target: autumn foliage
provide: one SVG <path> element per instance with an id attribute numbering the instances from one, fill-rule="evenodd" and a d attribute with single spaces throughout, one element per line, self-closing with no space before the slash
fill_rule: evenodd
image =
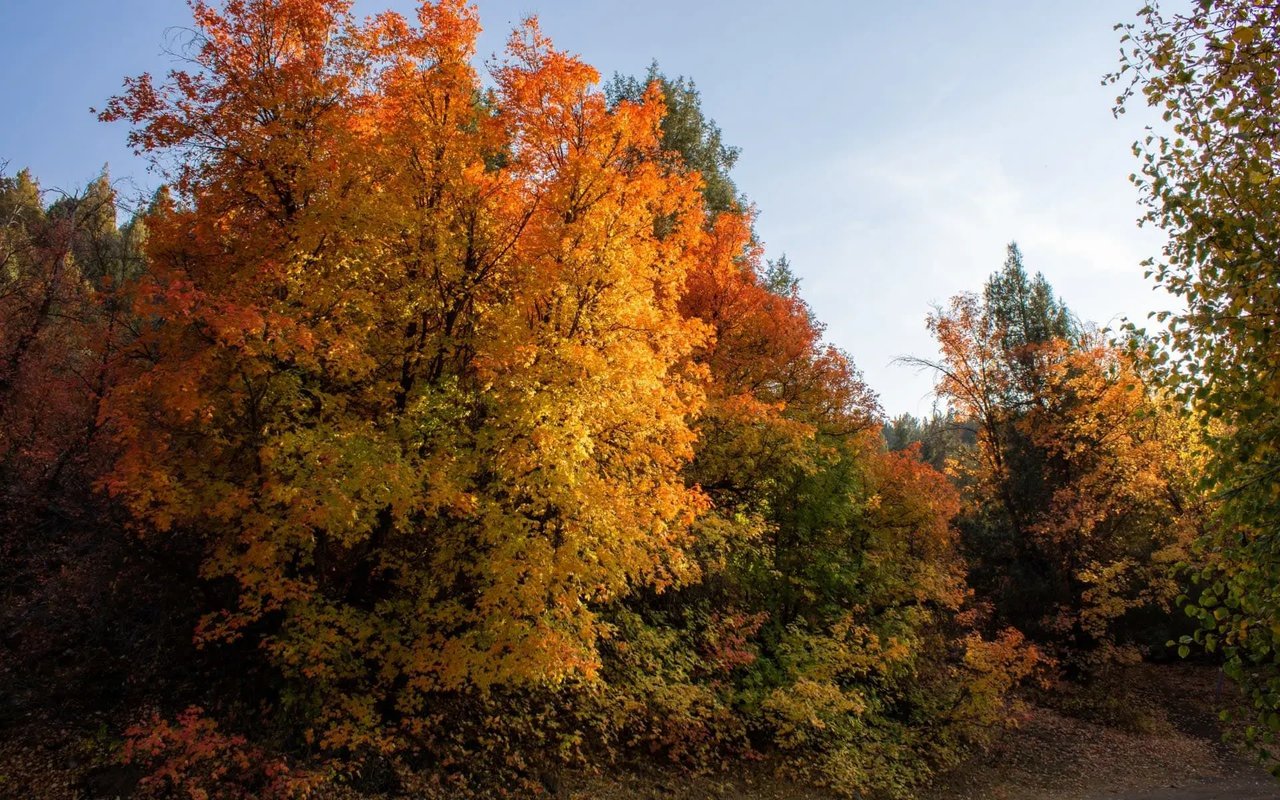
<path id="1" fill-rule="evenodd" d="M 702 495 L 679 480 L 693 440 L 688 421 L 703 399 L 687 356 L 704 333 L 675 307 L 701 225 L 693 180 L 662 176 L 648 160 L 661 110 L 657 101 L 607 112 L 591 69 L 553 50 L 532 24 L 515 34 L 495 92 L 484 102 L 468 61 L 477 27 L 472 12 L 458 4 L 424 6 L 416 27 L 392 14 L 358 25 L 337 5 L 282 3 L 197 9 L 206 37 L 199 59 L 210 71 L 157 88 L 142 78 L 105 115 L 133 119 L 140 149 L 192 148 L 200 156 L 178 167 L 183 201 L 156 214 L 150 250 L 154 267 L 137 292 L 137 313 L 154 321 L 142 345 L 154 363 L 114 390 L 107 409 L 124 451 L 105 483 L 160 535 L 197 536 L 206 543 L 205 577 L 233 581 L 237 603 L 205 617 L 199 636 L 226 640 L 272 617 L 264 645 L 287 675 L 305 680 L 325 718 L 313 732 L 325 747 L 390 747 L 384 714 L 414 718 L 434 692 L 591 677 L 598 671 L 596 606 L 639 585 L 661 589 L 689 577 L 681 546 Z M 277 48 L 269 69 L 258 64 L 264 48 Z"/>
<path id="2" fill-rule="evenodd" d="M 1087 674 L 1140 657 L 1143 647 L 1164 647 L 1143 630 L 1170 611 L 1182 587 L 1177 571 L 1206 522 L 1206 506 L 1198 485 L 1204 457 L 1202 439 L 1189 418 L 1152 371 L 1139 342 L 1115 343 L 1077 325 L 1041 278 L 1027 279 L 1017 249 L 1011 247 L 1009 262 L 989 282 L 983 295 L 959 295 L 928 320 L 941 348 L 938 392 L 976 432 L 976 447 L 956 456 L 951 467 L 965 488 L 966 508 L 961 520 L 975 588 L 994 605 L 998 616 L 1049 647 L 1065 665 Z"/>
<path id="3" fill-rule="evenodd" d="M 186 69 L 131 79 L 100 116 L 130 124 L 132 146 L 155 161 L 169 183 L 124 232 L 104 225 L 122 258 L 87 270 L 24 176 L 5 185 L 3 212 L 28 221 L 4 229 L 3 393 L 5 490 L 35 496 L 73 475 L 100 533 L 183 596 L 194 652 L 168 641 L 159 662 L 201 678 L 167 683 L 156 713 L 127 711 L 125 760 L 148 770 L 141 792 L 233 797 L 302 795 L 321 783 L 425 773 L 440 790 L 539 792 L 561 766 L 641 752 L 702 770 L 769 754 L 788 772 L 852 796 L 870 790 L 901 796 L 1015 717 L 1014 688 L 1045 663 L 1038 645 L 975 603 L 957 529 L 962 494 L 915 449 L 886 451 L 877 401 L 846 354 L 828 344 L 784 263 L 766 262 L 749 207 L 725 199 L 733 184 L 694 170 L 664 124 L 673 85 L 660 79 L 626 96 L 605 94 L 594 69 L 552 46 L 531 20 L 515 30 L 488 83 L 473 68 L 478 12 L 459 0 L 423 4 L 412 19 L 390 12 L 359 21 L 343 0 L 234 0 L 192 4 L 196 27 Z M 1095 416 L 1069 416 L 1037 447 L 1075 465 L 1073 443 L 1133 414 L 1137 399 L 1065 361 L 1048 385 L 1065 396 L 1101 393 Z M 1088 554 L 1089 608 L 1108 621 L 1117 595 L 1146 575 L 1109 551 Z M 1108 466 L 1079 462 L 1099 474 L 1079 492 L 1055 494 L 1052 514 L 1101 526 L 1119 500 L 1098 493 Z M 1160 476 L 1134 477 L 1128 502 L 1162 497 Z M 1141 469 L 1146 444 L 1123 440 L 1116 469 Z M 1027 533 L 1049 544 L 1059 531 L 1046 518 Z M 36 527 L 24 519 L 9 549 L 30 545 Z"/>
<path id="4" fill-rule="evenodd" d="M 1225 0 L 1201 0 L 1174 14 L 1151 2 L 1138 11 L 1136 23 L 1122 26 L 1120 64 L 1108 80 L 1119 85 L 1115 113 L 1146 105 L 1158 111 L 1163 122 L 1132 148 L 1139 164 L 1131 178 L 1142 202 L 1142 221 L 1168 235 L 1160 254 L 1145 262 L 1152 280 L 1177 300 L 1155 320 L 1168 325 L 1160 334 L 1163 362 L 1179 395 L 1205 431 L 1208 452 L 1205 481 L 1219 502 L 1208 535 L 1201 539 L 1196 583 L 1185 607 L 1200 629 L 1179 639 L 1181 652 L 1221 657 L 1225 672 L 1248 693 L 1256 719 L 1245 735 L 1274 766 L 1280 726 L 1280 594 L 1280 555 L 1275 534 L 1280 518 L 1277 476 L 1280 472 L 1280 389 L 1275 321 L 1280 298 L 1277 266 L 1277 157 L 1275 115 L 1280 10 L 1273 4 Z"/>

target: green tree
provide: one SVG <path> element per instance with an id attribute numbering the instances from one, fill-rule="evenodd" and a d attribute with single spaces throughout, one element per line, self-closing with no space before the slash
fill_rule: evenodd
<path id="1" fill-rule="evenodd" d="M 910 414 L 901 414 L 885 423 L 882 432 L 886 448 L 891 451 L 902 451 L 919 442 L 921 459 L 940 472 L 945 472 L 948 462 L 966 456 L 976 443 L 976 431 L 972 423 L 962 418 L 952 408 L 923 418 L 918 418 Z"/>
<path id="2" fill-rule="evenodd" d="M 1280 725 L 1280 469 L 1280 245 L 1280 116 L 1280 6 L 1248 0 L 1197 0 L 1186 14 L 1166 14 L 1153 2 L 1139 12 L 1139 23 L 1123 26 L 1121 67 L 1107 79 L 1123 87 L 1115 111 L 1143 102 L 1161 112 L 1164 124 L 1133 147 L 1142 164 L 1134 178 L 1145 210 L 1143 221 L 1168 233 L 1162 256 L 1148 261 L 1149 275 L 1176 298 L 1182 310 L 1158 315 L 1170 324 L 1164 336 L 1167 364 L 1206 426 L 1213 455 L 1208 477 L 1223 501 L 1219 532 L 1204 542 L 1209 566 L 1202 572 L 1203 588 L 1187 610 L 1201 619 L 1203 630 L 1195 637 L 1211 650 L 1222 648 L 1228 672 L 1247 688 L 1264 721 L 1265 739 L 1273 744 Z"/>
<path id="3" fill-rule="evenodd" d="M 1001 269 L 990 276 L 983 289 L 983 302 L 994 330 L 998 332 L 1000 348 L 1006 357 L 1011 379 L 1007 387 L 1011 393 L 1005 402 L 1012 406 L 1025 406 L 1035 393 L 1042 368 L 1037 359 L 1039 346 L 1056 339 L 1071 339 L 1079 335 L 1078 327 L 1070 312 L 1040 272 L 1031 278 L 1026 271 L 1019 246 L 1011 242 L 1007 247 L 1006 259 Z"/>

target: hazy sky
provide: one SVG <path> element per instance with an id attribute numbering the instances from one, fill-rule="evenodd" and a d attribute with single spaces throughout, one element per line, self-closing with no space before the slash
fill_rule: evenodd
<path id="1" fill-rule="evenodd" d="M 943 0 L 915 3 L 805 0 L 784 3 L 755 0 L 479 0 L 485 58 L 499 50 L 512 24 L 533 13 L 560 48 L 580 54 L 603 73 L 641 73 L 654 58 L 668 75 L 690 75 L 701 91 L 705 110 L 742 151 L 734 179 L 760 210 L 758 228 L 771 257 L 786 253 L 831 341 L 852 354 L 889 413 L 925 413 L 931 408 L 931 377 L 891 363 L 899 354 L 934 355 L 923 321 L 931 306 L 962 290 L 976 290 L 1003 259 L 1006 242 L 1019 242 L 1029 269 L 1042 271 L 1079 316 L 1105 325 L 1124 316 L 1139 319 L 1170 302 L 1143 278 L 1140 260 L 1159 251 L 1160 235 L 1136 228 L 1137 196 L 1126 177 L 1137 166 L 1129 146 L 1142 133 L 1137 119 L 1112 119 L 1113 88 L 1099 82 L 1117 63 L 1117 22 L 1132 20 L 1140 0 Z M 177 0 L 0 0 L 0 110 L 0 162 L 31 167 L 46 188 L 77 188 L 109 161 L 113 178 L 129 178 L 141 189 L 157 182 L 125 148 L 125 126 L 98 124 L 88 111 L 118 90 L 122 76 L 169 69 L 165 29 L 189 24 L 186 5 Z M 357 11 L 412 10 L 407 0 L 360 0 Z"/>

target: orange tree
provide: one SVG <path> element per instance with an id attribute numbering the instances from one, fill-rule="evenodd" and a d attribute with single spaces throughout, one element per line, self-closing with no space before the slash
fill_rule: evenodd
<path id="1" fill-rule="evenodd" d="M 876 403 L 843 353 L 829 347 L 786 274 L 764 267 L 748 214 L 703 199 L 709 183 L 668 147 L 661 82 L 609 102 L 590 67 L 554 49 L 531 22 L 517 30 L 488 90 L 470 66 L 478 25 L 474 10 L 458 0 L 422 4 L 414 21 L 389 13 L 358 23 L 343 0 L 231 0 L 218 8 L 196 1 L 192 65 L 162 80 L 133 78 L 102 116 L 133 123 L 132 143 L 167 169 L 174 189 L 147 215 L 149 270 L 131 294 L 142 332 L 131 352 L 138 367 L 108 394 L 103 409 L 121 452 L 104 485 L 130 508 L 146 537 L 191 543 L 213 600 L 196 633 L 200 643 L 249 642 L 280 679 L 266 709 L 302 731 L 299 744 L 344 759 L 423 751 L 440 767 L 505 779 L 594 747 L 641 746 L 702 760 L 763 745 L 786 749 L 791 765 L 850 793 L 876 787 L 903 792 L 964 741 L 1006 716 L 1006 691 L 1037 659 L 1011 632 L 987 642 L 957 615 L 968 599 L 950 520 L 958 502 L 946 481 L 912 455 L 882 453 Z M 138 753 L 172 772 L 216 725 L 193 711 L 177 724 L 139 730 Z M 233 733 L 216 734 L 217 751 L 242 762 L 250 750 Z M 190 780 L 206 780 L 222 768 L 203 759 Z"/>
<path id="2" fill-rule="evenodd" d="M 189 537 L 202 543 L 204 578 L 226 587 L 230 604 L 207 614 L 198 631 L 202 642 L 252 636 L 302 695 L 293 697 L 315 743 L 336 751 L 386 750 L 430 726 L 433 694 L 523 685 L 551 686 L 595 675 L 599 604 L 642 585 L 662 589 L 691 576 L 683 548 L 689 522 L 705 501 L 681 479 L 703 395 L 687 357 L 706 334 L 676 306 L 703 223 L 693 180 L 661 174 L 643 154 L 655 147 L 662 106 L 655 96 L 608 111 L 592 68 L 554 50 L 531 23 L 514 34 L 494 91 L 484 91 L 469 63 L 478 29 L 474 12 L 459 1 L 422 5 L 414 22 L 389 13 L 358 24 L 341 0 L 250 0 L 217 9 L 197 1 L 194 65 L 158 84 L 147 76 L 131 80 L 102 116 L 132 121 L 134 146 L 169 165 L 174 201 L 149 216 L 151 273 L 136 293 L 136 311 L 150 322 L 136 350 L 146 365 L 110 395 L 106 409 L 124 452 L 106 483 L 157 536 Z"/>
<path id="3" fill-rule="evenodd" d="M 976 588 L 995 605 L 997 616 L 1057 650 L 1071 666 L 1088 670 L 1133 657 L 1135 643 L 1166 638 L 1141 630 L 1151 612 L 1163 615 L 1179 590 L 1172 573 L 1202 524 L 1203 510 L 1195 484 L 1202 457 L 1199 441 L 1181 408 L 1155 384 L 1135 349 L 1107 344 L 1100 335 L 1075 326 L 1042 278 L 1028 279 L 1015 249 L 1008 263 L 989 283 L 984 296 L 960 295 L 928 320 L 942 352 L 937 391 L 977 431 L 977 447 L 954 465 L 967 499 L 963 522 Z"/>

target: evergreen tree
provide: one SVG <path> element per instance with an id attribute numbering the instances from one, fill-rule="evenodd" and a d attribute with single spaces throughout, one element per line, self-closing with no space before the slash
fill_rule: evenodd
<path id="1" fill-rule="evenodd" d="M 940 472 L 946 471 L 947 463 L 964 456 L 976 443 L 976 432 L 972 424 L 965 421 L 952 408 L 940 413 L 936 412 L 925 418 L 918 418 L 910 414 L 901 414 L 883 424 L 882 433 L 886 448 L 893 452 L 905 450 L 916 444 L 920 446 L 920 459 Z"/>
<path id="2" fill-rule="evenodd" d="M 739 157 L 740 149 L 724 144 L 720 127 L 703 112 L 700 94 L 693 81 L 683 76 L 672 78 L 666 76 L 654 61 L 650 66 L 643 80 L 630 76 L 615 75 L 604 89 L 612 106 L 624 100 L 639 101 L 650 84 L 657 82 L 661 87 L 666 108 L 666 113 L 661 124 L 661 143 L 664 150 L 679 157 L 668 166 L 696 170 L 702 177 L 704 198 L 710 216 L 745 209 L 746 203 L 729 174 Z"/>
<path id="3" fill-rule="evenodd" d="M 1010 396 L 1003 401 L 1010 406 L 1024 405 L 1036 395 L 1038 376 L 1044 371 L 1037 361 L 1038 347 L 1056 339 L 1070 340 L 1078 336 L 1079 331 L 1070 311 L 1056 295 L 1043 274 L 1037 272 L 1033 278 L 1026 272 L 1021 252 L 1016 243 L 1011 242 L 1007 247 L 1007 257 L 1001 269 L 989 277 L 983 292 L 983 302 L 993 334 L 998 337 L 1001 352 L 1012 373 L 1008 386 Z"/>

